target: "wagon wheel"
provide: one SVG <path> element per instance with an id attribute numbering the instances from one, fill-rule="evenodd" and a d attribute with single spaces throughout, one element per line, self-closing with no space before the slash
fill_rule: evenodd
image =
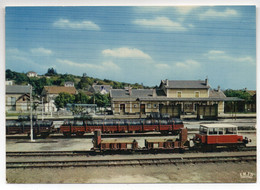
<path id="1" fill-rule="evenodd" d="M 62 134 L 66 137 L 71 137 L 71 133 L 65 132 Z"/>
<path id="2" fill-rule="evenodd" d="M 173 131 L 172 132 L 173 135 L 178 135 L 180 132 L 180 130 L 175 130 Z"/>
<path id="3" fill-rule="evenodd" d="M 164 135 L 168 135 L 169 133 L 169 131 L 161 131 L 161 134 Z"/>
<path id="4" fill-rule="evenodd" d="M 47 138 L 49 135 L 49 133 L 47 132 L 43 132 L 45 133 L 41 133 L 41 137 L 43 138 Z"/>
<path id="5" fill-rule="evenodd" d="M 84 136 L 84 132 L 77 132 L 76 135 L 78 137 L 83 137 Z"/>

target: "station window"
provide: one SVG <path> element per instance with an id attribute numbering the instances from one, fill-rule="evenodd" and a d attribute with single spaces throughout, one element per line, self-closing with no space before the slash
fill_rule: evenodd
<path id="1" fill-rule="evenodd" d="M 137 104 L 134 104 L 134 108 L 137 108 Z"/>
<path id="2" fill-rule="evenodd" d="M 147 108 L 151 108 L 151 104 L 147 104 Z"/>
<path id="3" fill-rule="evenodd" d="M 200 95 L 199 91 L 196 91 L 195 94 L 195 98 L 199 98 L 200 96 Z"/>
<path id="4" fill-rule="evenodd" d="M 154 104 L 154 108 L 157 108 L 157 104 Z"/>
<path id="5" fill-rule="evenodd" d="M 180 98 L 181 98 L 182 94 L 180 91 L 178 92 L 177 93 L 177 97 Z"/>

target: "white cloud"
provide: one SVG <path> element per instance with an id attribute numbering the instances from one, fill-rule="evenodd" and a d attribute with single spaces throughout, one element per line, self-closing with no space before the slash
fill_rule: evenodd
<path id="1" fill-rule="evenodd" d="M 16 54 L 16 55 L 21 53 L 19 49 L 15 48 L 10 48 L 12 49 L 8 49 L 7 48 L 6 53 L 15 54 Z"/>
<path id="2" fill-rule="evenodd" d="M 90 69 L 105 70 L 120 70 L 120 67 L 119 67 L 115 64 L 112 62 L 104 62 L 100 64 L 95 64 L 83 63 L 79 63 L 68 60 L 57 59 L 57 62 L 61 64 L 65 64 L 73 67 L 78 67 L 84 69 L 82 68 Z"/>
<path id="3" fill-rule="evenodd" d="M 215 11 L 214 9 L 210 9 L 205 12 L 200 14 L 199 17 L 202 20 L 210 19 L 219 18 L 227 18 L 231 17 L 236 16 L 238 15 L 237 11 L 232 9 L 227 8 L 225 11 Z"/>
<path id="4" fill-rule="evenodd" d="M 181 25 L 183 24 L 176 22 L 175 22 L 166 17 L 157 17 L 154 19 L 137 19 L 133 21 L 134 24 L 139 25 L 145 27 L 159 29 L 161 29 L 165 31 L 186 31 L 186 28 Z"/>
<path id="5" fill-rule="evenodd" d="M 67 29 L 74 29 L 91 30 L 100 30 L 100 27 L 96 24 L 91 21 L 85 21 L 87 20 L 79 22 L 75 21 L 71 21 L 66 19 L 61 19 L 53 23 L 53 26 L 60 28 Z"/>
<path id="6" fill-rule="evenodd" d="M 204 54 L 208 59 L 213 60 L 218 60 L 234 62 L 241 62 L 255 64 L 255 60 L 251 57 L 250 56 L 240 57 L 228 55 L 226 52 L 218 50 L 210 50 L 208 53 Z"/>
<path id="7" fill-rule="evenodd" d="M 156 64 L 155 67 L 159 69 L 169 69 L 171 67 L 167 64 Z"/>
<path id="8" fill-rule="evenodd" d="M 114 63 L 110 61 L 106 62 L 103 62 L 102 65 L 104 68 L 109 68 L 113 70 L 120 70 L 120 67 Z"/>
<path id="9" fill-rule="evenodd" d="M 51 55 L 52 53 L 52 51 L 51 50 L 40 47 L 41 48 L 34 48 L 30 50 L 32 52 L 30 53 L 38 54 Z"/>
<path id="10" fill-rule="evenodd" d="M 118 57 L 123 58 L 139 58 L 148 59 L 152 59 L 149 55 L 138 49 L 134 48 L 122 47 L 123 48 L 111 49 L 106 49 L 102 51 L 102 54 L 106 56 Z"/>
<path id="11" fill-rule="evenodd" d="M 188 14 L 193 10 L 199 7 L 193 6 L 178 6 L 176 7 L 175 7 L 177 11 L 181 14 L 185 14 L 184 15 Z"/>
<path id="12" fill-rule="evenodd" d="M 211 50 L 207 53 L 210 55 L 218 55 L 226 53 L 223 51 L 215 50 Z"/>
<path id="13" fill-rule="evenodd" d="M 193 60 L 187 60 L 183 62 L 177 62 L 175 65 L 180 68 L 189 69 L 196 68 L 194 67 L 199 67 L 200 65 L 197 61 Z"/>

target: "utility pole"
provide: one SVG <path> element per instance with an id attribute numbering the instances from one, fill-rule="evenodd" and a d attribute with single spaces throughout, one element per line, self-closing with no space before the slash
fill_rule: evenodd
<path id="1" fill-rule="evenodd" d="M 43 120 L 43 111 L 44 107 L 43 102 L 43 96 L 42 99 L 42 122 Z"/>
<path id="2" fill-rule="evenodd" d="M 30 129 L 31 134 L 30 132 L 31 136 L 31 141 L 34 141 L 33 136 L 33 121 L 31 120 L 33 120 L 32 116 L 33 118 L 32 113 L 32 85 L 30 85 L 30 123 L 31 131 Z"/>

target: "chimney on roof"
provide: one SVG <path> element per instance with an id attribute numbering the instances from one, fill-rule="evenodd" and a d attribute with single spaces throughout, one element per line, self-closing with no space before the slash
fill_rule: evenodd
<path id="1" fill-rule="evenodd" d="M 156 88 L 154 88 L 153 91 L 153 95 L 151 96 L 156 97 Z"/>
<path id="2" fill-rule="evenodd" d="M 220 86 L 218 84 L 218 92 L 220 92 Z"/>
<path id="3" fill-rule="evenodd" d="M 205 81 L 206 86 L 210 85 L 208 83 L 208 78 L 206 78 Z"/>
<path id="4" fill-rule="evenodd" d="M 127 88 L 126 86 L 125 88 L 129 93 L 130 97 L 132 93 L 132 87 L 130 87 L 130 84 Z"/>

